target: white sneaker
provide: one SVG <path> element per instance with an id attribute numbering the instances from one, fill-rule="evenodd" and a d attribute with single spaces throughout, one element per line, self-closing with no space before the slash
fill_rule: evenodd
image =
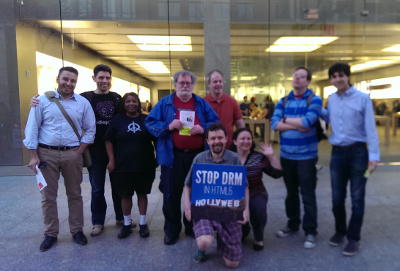
<path id="1" fill-rule="evenodd" d="M 92 231 L 91 232 L 91 236 L 96 236 L 100 235 L 104 228 L 104 226 L 102 225 L 93 225 Z"/>
<path id="2" fill-rule="evenodd" d="M 286 227 L 282 229 L 277 232 L 277 237 L 283 238 L 293 234 L 297 232 L 297 230 L 295 231 L 292 230 L 288 227 Z"/>
<path id="3" fill-rule="evenodd" d="M 316 245 L 316 240 L 315 235 L 311 234 L 307 234 L 306 237 L 306 239 L 304 243 L 304 248 L 309 249 L 314 248 Z"/>

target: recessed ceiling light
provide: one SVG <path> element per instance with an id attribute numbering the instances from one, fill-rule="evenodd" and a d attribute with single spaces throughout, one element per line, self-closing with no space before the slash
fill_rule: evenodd
<path id="1" fill-rule="evenodd" d="M 192 51 L 191 37 L 187 36 L 165 36 L 133 35 L 128 35 L 128 37 L 131 41 L 137 45 L 140 50 L 147 51 Z"/>
<path id="2" fill-rule="evenodd" d="M 380 66 L 382 66 L 394 63 L 394 61 L 390 60 L 374 60 L 376 61 L 371 61 L 360 64 L 353 65 L 351 66 L 351 70 L 352 72 L 357 71 L 364 70 L 377 67 Z"/>
<path id="3" fill-rule="evenodd" d="M 151 73 L 161 74 L 170 73 L 169 69 L 166 67 L 162 61 L 136 61 L 136 63 Z"/>
<path id="4" fill-rule="evenodd" d="M 400 52 L 400 45 L 393 45 L 395 46 L 388 47 L 382 50 L 382 51 L 389 52 Z"/>
<path id="5" fill-rule="evenodd" d="M 282 37 L 275 41 L 273 45 L 266 49 L 266 52 L 310 52 L 315 50 L 319 48 L 323 45 L 325 45 L 332 42 L 339 38 L 332 36 L 333 37 L 315 36 L 304 36 L 300 37 Z"/>

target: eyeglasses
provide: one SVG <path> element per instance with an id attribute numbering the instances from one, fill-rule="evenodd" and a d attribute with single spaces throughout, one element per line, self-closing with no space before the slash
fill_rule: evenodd
<path id="1" fill-rule="evenodd" d="M 176 82 L 182 87 L 186 86 L 184 85 L 190 86 L 194 83 L 188 82 Z"/>
<path id="2" fill-rule="evenodd" d="M 298 78 L 303 79 L 307 77 L 308 76 L 294 73 L 293 75 L 292 73 L 292 77 L 294 78 Z"/>

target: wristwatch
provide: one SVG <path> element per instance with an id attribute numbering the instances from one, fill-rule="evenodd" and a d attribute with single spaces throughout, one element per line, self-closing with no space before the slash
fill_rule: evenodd
<path id="1" fill-rule="evenodd" d="M 283 117 L 282 120 L 283 123 L 286 123 L 286 117 Z"/>

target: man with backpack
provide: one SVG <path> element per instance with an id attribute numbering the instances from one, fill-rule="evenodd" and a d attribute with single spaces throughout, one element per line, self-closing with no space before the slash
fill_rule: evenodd
<path id="1" fill-rule="evenodd" d="M 281 98 L 277 105 L 271 120 L 271 126 L 273 130 L 280 131 L 280 156 L 283 169 L 283 176 L 287 192 L 287 196 L 285 201 L 286 213 L 288 219 L 287 226 L 278 232 L 277 236 L 282 238 L 290 235 L 298 231 L 301 223 L 300 211 L 299 187 L 304 208 L 304 213 L 302 227 L 306 236 L 304 247 L 308 249 L 315 247 L 316 243 L 317 225 L 317 208 L 315 192 L 316 186 L 316 165 L 318 158 L 318 141 L 315 124 L 319 124 L 319 116 L 322 104 L 322 99 L 314 94 L 308 87 L 311 81 L 312 74 L 306 67 L 299 67 L 294 71 L 292 83 L 293 89 L 288 96 Z"/>
<path id="2" fill-rule="evenodd" d="M 28 166 L 36 173 L 42 161 L 44 165 L 41 171 L 48 185 L 41 190 L 42 200 L 42 208 L 44 227 L 44 239 L 40 246 L 40 251 L 45 251 L 51 248 L 56 241 L 59 233 L 59 221 L 57 204 L 58 190 L 60 174 L 63 176 L 69 211 L 68 221 L 73 240 L 80 245 L 87 245 L 87 239 L 83 232 L 84 221 L 83 208 L 83 203 L 81 191 L 83 158 L 82 154 L 89 144 L 93 143 L 96 130 L 94 113 L 88 101 L 74 92 L 78 77 L 78 71 L 72 67 L 62 67 L 59 71 L 57 78 L 58 88 L 52 94 L 54 99 L 50 99 L 48 95 L 41 95 L 38 99 L 38 105 L 31 108 L 25 130 L 24 146 L 30 150 L 31 158 Z M 68 110 L 65 116 L 63 112 L 64 108 Z M 75 134 L 74 129 L 80 132 Z"/>
<path id="3" fill-rule="evenodd" d="M 103 64 L 99 64 L 93 69 L 94 75 L 91 77 L 96 84 L 96 90 L 81 93 L 81 96 L 85 97 L 90 103 L 95 114 L 96 122 L 96 131 L 94 143 L 89 146 L 90 153 L 92 160 L 92 166 L 88 167 L 89 177 L 92 189 L 91 198 L 92 226 L 91 236 L 96 236 L 102 233 L 104 226 L 107 206 L 104 194 L 105 190 L 105 176 L 108 162 L 108 158 L 105 147 L 105 143 L 103 138 L 108 125 L 111 120 L 118 112 L 119 102 L 122 98 L 118 93 L 110 92 L 112 76 L 112 71 L 110 67 Z M 111 183 L 112 196 L 116 220 L 117 225 L 123 226 L 124 220 L 121 205 L 121 199 L 116 192 L 113 183 Z M 38 103 L 38 100 L 33 97 L 30 104 L 35 107 Z M 132 228 L 137 226 L 132 220 Z"/>

